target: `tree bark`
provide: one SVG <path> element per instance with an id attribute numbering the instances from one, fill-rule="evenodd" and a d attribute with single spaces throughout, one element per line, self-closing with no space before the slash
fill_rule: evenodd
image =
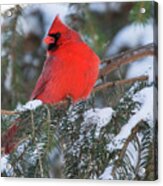
<path id="1" fill-rule="evenodd" d="M 102 60 L 102 63 L 104 63 L 107 65 L 101 69 L 99 74 L 99 78 L 101 78 L 113 71 L 122 66 L 136 61 L 144 57 L 151 56 L 155 55 L 155 50 L 154 45 L 155 44 L 151 43 L 146 45 L 135 49 L 129 50 L 126 51 L 112 57 L 107 59 Z"/>

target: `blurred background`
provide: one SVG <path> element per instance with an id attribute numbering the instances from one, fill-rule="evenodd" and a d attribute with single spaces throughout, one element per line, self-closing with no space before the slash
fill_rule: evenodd
<path id="1" fill-rule="evenodd" d="M 43 43 L 42 40 L 47 33 L 50 26 L 57 13 L 64 22 L 81 34 L 83 39 L 99 56 L 102 59 L 106 58 L 131 48 L 133 48 L 153 42 L 153 25 L 155 24 L 153 21 L 153 16 L 152 2 L 113 2 L 107 3 L 103 3 L 68 3 L 46 4 L 25 4 L 14 6 L 10 5 L 1 5 L 1 11 L 2 15 L 1 22 L 2 33 L 1 38 L 2 51 L 1 56 L 1 62 L 2 71 L 1 78 L 2 82 L 1 86 L 2 94 L 2 108 L 9 109 L 14 109 L 18 106 L 27 102 L 38 78 L 42 68 L 46 56 L 46 47 Z M 142 59 L 142 63 L 135 63 L 115 71 L 107 76 L 107 80 L 111 81 L 117 79 L 121 79 L 133 77 L 144 74 L 144 73 L 152 75 L 153 63 L 153 57 Z M 123 91 L 118 89 L 109 90 L 110 98 L 107 102 L 112 106 L 116 105 L 117 96 L 121 97 L 120 91 L 123 95 Z M 98 102 L 98 106 L 105 104 L 104 95 L 100 92 Z"/>

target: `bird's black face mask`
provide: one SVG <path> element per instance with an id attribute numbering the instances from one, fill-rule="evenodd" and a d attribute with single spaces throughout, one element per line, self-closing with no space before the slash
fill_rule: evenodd
<path id="1" fill-rule="evenodd" d="M 47 35 L 53 38 L 54 38 L 54 42 L 49 44 L 48 47 L 48 51 L 56 49 L 58 47 L 57 44 L 58 39 L 61 37 L 61 34 L 58 32 L 54 34 L 49 34 Z"/>

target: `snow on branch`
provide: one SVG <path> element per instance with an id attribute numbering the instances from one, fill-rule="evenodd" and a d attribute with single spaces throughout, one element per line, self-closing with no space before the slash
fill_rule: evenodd
<path id="1" fill-rule="evenodd" d="M 96 124 L 96 130 L 95 137 L 96 135 L 97 139 L 100 134 L 100 130 L 104 127 L 110 122 L 115 111 L 110 107 L 106 108 L 100 109 L 91 109 L 85 112 L 84 115 L 84 121 L 83 125 L 87 125 L 85 124 L 90 123 Z"/>
<path id="2" fill-rule="evenodd" d="M 148 80 L 148 76 L 139 76 L 139 77 L 122 80 L 119 80 L 111 82 L 103 83 L 105 84 L 98 85 L 95 87 L 94 88 L 92 92 L 94 93 L 104 89 L 113 87 L 121 85 L 129 84 L 139 81 L 144 81 Z M 19 114 L 24 111 L 29 110 L 34 110 L 38 107 L 42 105 L 41 101 L 39 100 L 33 100 L 28 102 L 24 105 L 19 108 L 15 111 L 11 111 L 2 109 L 1 112 L 2 115 L 12 115 Z M 67 104 L 65 99 L 65 101 L 63 101 L 55 105 L 55 106 L 59 106 Z"/>
<path id="3" fill-rule="evenodd" d="M 132 129 L 131 133 L 126 140 L 123 145 L 121 149 L 120 150 L 119 156 L 117 161 L 113 164 L 109 164 L 105 169 L 101 176 L 100 175 L 100 179 L 108 179 L 113 180 L 115 176 L 116 172 L 116 170 L 119 166 L 120 165 L 120 161 L 122 161 L 124 157 L 127 150 L 129 144 L 135 137 L 137 133 L 140 129 L 142 124 L 142 121 L 140 121 L 140 122 L 136 124 L 136 126 Z"/>
<path id="4" fill-rule="evenodd" d="M 141 121 L 145 121 L 152 127 L 151 125 L 153 124 L 155 119 L 154 116 L 153 112 L 153 108 L 157 108 L 154 105 L 153 95 L 154 91 L 154 88 L 152 87 L 147 87 L 137 92 L 133 97 L 133 101 L 137 102 L 140 104 L 140 108 L 137 109 L 139 110 L 134 110 L 132 111 L 136 113 L 135 114 L 131 116 L 131 117 L 128 121 L 121 129 L 117 136 L 116 136 L 112 139 L 111 143 L 108 144 L 108 149 L 111 153 L 114 150 L 123 148 L 124 142 L 132 132 L 133 128 Z"/>
<path id="5" fill-rule="evenodd" d="M 38 107 L 42 105 L 42 101 L 40 100 L 31 100 L 33 101 L 29 101 L 24 105 L 17 106 L 19 107 L 15 109 L 17 110 L 12 111 L 1 109 L 1 114 L 4 115 L 12 115 L 21 114 L 19 113 L 24 112 L 28 110 L 34 110 Z"/>

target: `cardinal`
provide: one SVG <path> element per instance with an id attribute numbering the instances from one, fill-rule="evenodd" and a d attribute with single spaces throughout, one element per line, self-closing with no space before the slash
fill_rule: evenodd
<path id="1" fill-rule="evenodd" d="M 88 45 L 83 41 L 78 33 L 70 28 L 66 25 L 60 20 L 59 16 L 56 16 L 49 31 L 47 37 L 43 40 L 47 45 L 47 55 L 42 72 L 39 78 L 33 91 L 30 100 L 38 99 L 47 104 L 55 104 L 69 97 L 74 102 L 87 99 L 90 94 L 98 76 L 99 66 L 100 61 L 98 57 Z"/>
<path id="2" fill-rule="evenodd" d="M 98 57 L 88 45 L 83 41 L 78 33 L 66 25 L 60 20 L 59 16 L 56 16 L 48 33 L 47 37 L 45 37 L 44 41 L 47 45 L 47 54 L 43 69 L 41 74 L 31 95 L 30 100 L 39 99 L 45 104 L 55 104 L 68 98 L 75 103 L 81 100 L 87 99 L 90 94 L 93 87 L 97 79 L 99 70 L 99 65 L 100 61 Z M 13 142 L 18 129 L 18 126 L 14 123 L 2 136 L 2 146 L 4 149 L 5 154 L 11 153 L 17 145 L 18 141 Z"/>

